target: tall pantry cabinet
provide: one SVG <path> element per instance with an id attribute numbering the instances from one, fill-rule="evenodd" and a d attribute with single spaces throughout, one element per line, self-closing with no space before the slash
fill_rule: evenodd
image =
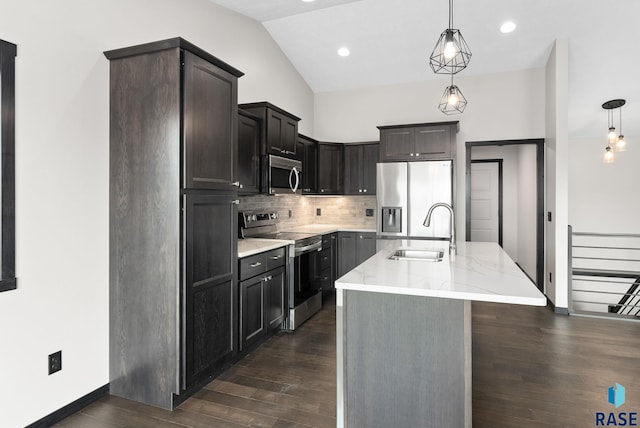
<path id="1" fill-rule="evenodd" d="M 243 73 L 183 39 L 176 38 L 105 52 L 110 64 L 110 393 L 167 409 L 173 409 L 194 389 L 227 366 L 238 351 L 237 319 L 237 205 L 234 179 L 237 144 L 237 79 Z"/>

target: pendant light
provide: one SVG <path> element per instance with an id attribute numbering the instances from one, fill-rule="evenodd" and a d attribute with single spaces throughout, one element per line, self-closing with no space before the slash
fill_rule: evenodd
<path id="1" fill-rule="evenodd" d="M 616 133 L 616 129 L 614 125 L 614 109 L 620 109 L 619 114 L 619 128 L 622 132 L 621 111 L 621 107 L 625 105 L 626 100 L 622 99 L 613 99 L 602 104 L 603 109 L 607 110 L 608 118 L 607 146 L 605 147 L 604 160 L 605 163 L 614 163 L 614 150 L 622 152 L 626 150 L 626 142 L 622 133 L 618 134 Z"/>
<path id="2" fill-rule="evenodd" d="M 449 25 L 447 29 L 442 32 L 430 56 L 430 66 L 435 74 L 455 74 L 467 67 L 471 57 L 471 52 L 467 44 L 460 31 L 453 28 L 453 0 L 449 0 Z"/>
<path id="3" fill-rule="evenodd" d="M 453 74 L 451 74 L 451 85 L 446 88 L 441 98 L 438 108 L 445 114 L 449 115 L 462 113 L 466 107 L 467 101 L 465 97 L 457 86 L 453 82 Z"/>
<path id="4" fill-rule="evenodd" d="M 622 152 L 626 151 L 626 142 L 622 133 L 621 114 L 622 110 L 620 107 L 619 112 L 619 118 L 620 134 L 617 139 L 616 146 L 615 150 L 618 152 Z"/>

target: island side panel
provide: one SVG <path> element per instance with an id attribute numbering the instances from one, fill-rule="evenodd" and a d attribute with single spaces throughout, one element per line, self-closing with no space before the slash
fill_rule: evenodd
<path id="1" fill-rule="evenodd" d="M 392 426 L 451 427 L 471 427 L 471 351 L 470 302 L 461 300 L 409 296 L 348 290 L 342 290 L 341 303 L 338 307 L 338 336 L 342 336 L 341 348 L 338 353 L 338 395 L 338 423 L 348 427 L 388 427 Z"/>

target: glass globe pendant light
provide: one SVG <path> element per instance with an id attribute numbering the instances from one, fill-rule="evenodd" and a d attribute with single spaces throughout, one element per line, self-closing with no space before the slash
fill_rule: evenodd
<path id="1" fill-rule="evenodd" d="M 442 32 L 430 56 L 430 66 L 435 74 L 455 74 L 466 68 L 470 60 L 472 54 L 468 46 L 459 29 L 453 29 L 453 0 L 449 0 L 449 27 Z"/>
<path id="2" fill-rule="evenodd" d="M 607 110 L 608 117 L 608 121 L 607 144 L 605 148 L 604 158 L 604 162 L 608 164 L 614 162 L 614 150 L 621 152 L 626 151 L 626 143 L 623 133 L 617 134 L 614 124 L 614 109 L 620 109 L 619 123 L 620 131 L 622 131 L 621 112 L 621 107 L 625 105 L 626 100 L 622 99 L 613 99 L 602 104 L 603 109 Z"/>

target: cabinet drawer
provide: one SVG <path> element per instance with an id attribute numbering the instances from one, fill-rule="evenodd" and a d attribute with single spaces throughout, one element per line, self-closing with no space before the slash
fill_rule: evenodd
<path id="1" fill-rule="evenodd" d="M 240 259 L 240 270 L 239 275 L 241 281 L 263 273 L 267 271 L 267 263 L 266 252 L 258 254 Z"/>
<path id="2" fill-rule="evenodd" d="M 331 249 L 327 248 L 318 253 L 318 257 L 319 261 L 320 271 L 323 271 L 327 269 L 330 269 L 331 265 Z"/>
<path id="3" fill-rule="evenodd" d="M 322 238 L 322 246 L 323 250 L 330 249 L 331 245 L 331 235 L 329 234 L 327 235 L 323 235 Z"/>
<path id="4" fill-rule="evenodd" d="M 273 269 L 277 267 L 285 265 L 286 257 L 286 246 L 278 249 L 270 251 L 266 254 L 266 258 L 267 270 Z"/>
<path id="5" fill-rule="evenodd" d="M 329 268 L 322 270 L 319 276 L 319 285 L 323 292 L 325 292 L 332 289 L 333 285 L 331 277 L 331 271 L 330 266 Z"/>

